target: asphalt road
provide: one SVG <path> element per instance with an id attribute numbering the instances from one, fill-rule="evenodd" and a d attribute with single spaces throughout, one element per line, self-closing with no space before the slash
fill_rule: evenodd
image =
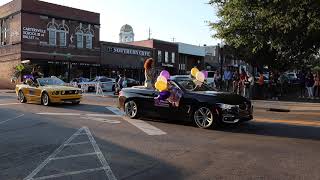
<path id="1" fill-rule="evenodd" d="M 255 120 L 236 127 L 232 126 L 213 130 L 205 130 L 194 127 L 192 123 L 184 123 L 175 121 L 173 116 L 169 121 L 163 121 L 146 119 L 140 120 L 129 120 L 116 113 L 115 109 L 110 107 L 115 106 L 116 99 L 104 97 L 86 96 L 81 104 L 76 106 L 67 104 L 48 107 L 35 104 L 18 104 L 14 94 L 0 93 L 0 180 L 23 179 L 87 180 L 122 179 L 149 179 L 158 180 L 169 179 L 187 179 L 191 180 L 214 179 L 309 179 L 320 179 L 320 112 L 300 112 L 284 113 L 268 112 L 262 109 L 255 109 Z"/>

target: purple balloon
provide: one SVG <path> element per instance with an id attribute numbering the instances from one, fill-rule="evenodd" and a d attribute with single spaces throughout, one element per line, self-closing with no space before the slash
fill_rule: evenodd
<path id="1" fill-rule="evenodd" d="M 168 71 L 164 70 L 162 71 L 161 71 L 160 75 L 163 76 L 168 80 L 170 77 L 170 73 Z"/>
<path id="2" fill-rule="evenodd" d="M 208 78 L 208 72 L 204 70 L 202 71 L 200 71 L 204 74 L 205 78 Z"/>
<path id="3" fill-rule="evenodd" d="M 159 93 L 158 100 L 165 100 L 169 98 L 170 96 L 170 92 L 168 91 L 163 91 Z"/>

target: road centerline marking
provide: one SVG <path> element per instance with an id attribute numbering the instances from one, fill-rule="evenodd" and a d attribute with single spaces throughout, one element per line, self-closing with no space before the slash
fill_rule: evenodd
<path id="1" fill-rule="evenodd" d="M 13 118 L 10 118 L 6 120 L 0 122 L 0 125 L 5 123 L 9 121 L 17 119 L 25 115 L 23 114 L 20 115 Z"/>

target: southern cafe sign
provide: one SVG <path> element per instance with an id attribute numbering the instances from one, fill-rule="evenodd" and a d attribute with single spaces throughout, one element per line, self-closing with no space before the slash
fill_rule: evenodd
<path id="1" fill-rule="evenodd" d="M 40 38 L 45 36 L 46 30 L 42 29 L 40 29 L 29 27 L 23 27 L 23 37 L 22 37 L 23 39 L 36 40 L 40 40 Z"/>
<path id="2" fill-rule="evenodd" d="M 145 56 L 149 57 L 151 56 L 151 52 L 150 51 L 138 50 L 125 48 L 113 47 L 107 47 L 107 52 L 112 53 L 125 54 L 130 55 L 134 55 Z"/>

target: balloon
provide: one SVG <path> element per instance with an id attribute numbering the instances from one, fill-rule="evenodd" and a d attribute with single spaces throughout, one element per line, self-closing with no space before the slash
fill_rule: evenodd
<path id="1" fill-rule="evenodd" d="M 161 75 L 159 77 L 158 75 L 157 81 L 162 81 L 167 83 L 167 81 L 166 77 L 165 77 Z"/>
<path id="2" fill-rule="evenodd" d="M 156 89 L 160 91 L 163 91 L 167 89 L 167 83 L 163 81 L 157 81 L 155 84 Z"/>
<path id="3" fill-rule="evenodd" d="M 171 78 L 170 77 L 170 73 L 168 71 L 164 70 L 162 72 L 161 70 L 160 76 L 163 76 L 167 79 Z"/>
<path id="4" fill-rule="evenodd" d="M 202 71 L 201 71 L 204 75 L 206 80 L 207 77 L 208 79 L 208 72 L 204 70 Z"/>
<path id="5" fill-rule="evenodd" d="M 204 82 L 205 78 L 205 76 L 203 72 L 198 72 L 196 75 L 196 79 L 201 82 Z"/>
<path id="6" fill-rule="evenodd" d="M 169 98 L 171 94 L 169 91 L 163 91 L 159 93 L 158 100 L 165 100 Z"/>
<path id="7" fill-rule="evenodd" d="M 200 71 L 195 67 L 191 69 L 191 75 L 195 77 L 196 77 L 196 74 Z"/>

